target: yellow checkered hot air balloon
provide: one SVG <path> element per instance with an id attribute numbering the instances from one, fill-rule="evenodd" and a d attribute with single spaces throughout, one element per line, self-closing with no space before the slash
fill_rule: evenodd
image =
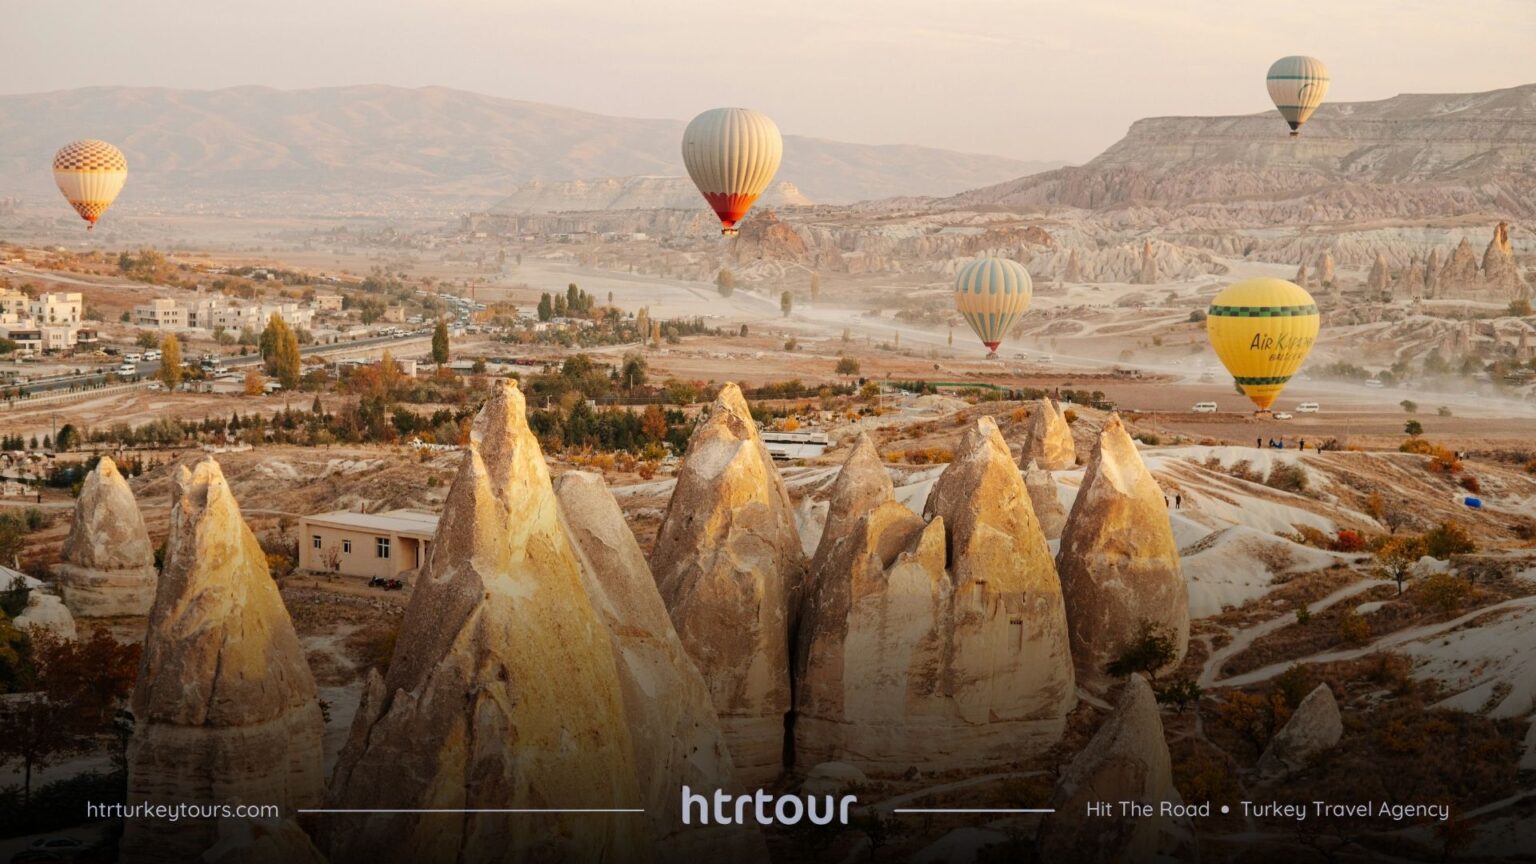
<path id="1" fill-rule="evenodd" d="M 1314 57 L 1297 55 L 1280 58 L 1270 67 L 1266 79 L 1267 89 L 1277 108 L 1290 127 L 1292 137 L 1297 136 L 1301 127 L 1324 100 L 1330 84 L 1330 77 L 1326 64 Z"/>
<path id="2" fill-rule="evenodd" d="M 1207 330 L 1212 347 L 1237 384 L 1260 411 L 1267 411 L 1309 354 L 1319 332 L 1320 316 L 1314 300 L 1308 292 L 1292 282 L 1273 278 L 1257 278 L 1230 285 L 1215 297 L 1207 313 Z"/>
<path id="3" fill-rule="evenodd" d="M 1027 310 L 1032 298 L 1032 280 L 1024 267 L 1014 261 L 995 257 L 983 257 L 965 266 L 957 276 L 955 287 L 956 307 L 989 350 L 988 358 L 995 358 L 997 347 L 1008 332 Z"/>
<path id="4" fill-rule="evenodd" d="M 68 143 L 56 153 L 53 163 L 53 173 L 57 186 L 75 210 L 88 224 L 89 231 L 111 205 L 125 184 L 127 173 L 127 162 L 122 152 L 112 144 L 101 140 L 87 139 Z"/>

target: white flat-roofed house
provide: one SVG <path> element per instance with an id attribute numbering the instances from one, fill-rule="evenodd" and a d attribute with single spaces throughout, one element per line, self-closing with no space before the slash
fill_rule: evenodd
<path id="1" fill-rule="evenodd" d="M 145 304 L 134 306 L 133 317 L 135 326 L 166 330 L 178 330 L 188 328 L 188 310 L 174 299 L 166 298 L 156 298 Z"/>
<path id="2" fill-rule="evenodd" d="M 775 460 L 789 460 L 820 457 L 830 445 L 826 433 L 821 431 L 782 431 L 766 430 L 759 433 L 765 448 Z"/>
<path id="3" fill-rule="evenodd" d="M 437 514 L 414 510 L 400 509 L 373 514 L 348 511 L 337 511 L 301 517 L 299 529 L 299 568 L 318 573 L 331 573 L 368 578 L 396 578 L 423 565 L 438 524 Z"/>
<path id="4" fill-rule="evenodd" d="M 78 292 L 56 292 L 42 294 L 28 303 L 31 316 L 38 325 L 79 324 L 82 319 L 83 301 L 82 294 Z"/>

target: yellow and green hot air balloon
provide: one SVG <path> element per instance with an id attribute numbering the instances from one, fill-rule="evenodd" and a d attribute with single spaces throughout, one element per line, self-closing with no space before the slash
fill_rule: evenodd
<path id="1" fill-rule="evenodd" d="M 1320 316 L 1313 297 L 1305 290 L 1292 282 L 1273 278 L 1257 278 L 1230 285 L 1215 297 L 1207 312 L 1207 332 L 1213 348 L 1240 388 L 1260 411 L 1267 411 L 1309 354 L 1319 332 Z"/>
<path id="2" fill-rule="evenodd" d="M 1007 333 L 1028 309 L 1032 298 L 1032 280 L 1024 267 L 1014 261 L 995 257 L 978 258 L 964 267 L 957 277 L 955 287 L 956 307 L 989 350 L 989 359 L 996 357 L 996 349 Z"/>
<path id="3" fill-rule="evenodd" d="M 1266 84 L 1271 98 L 1291 129 L 1291 136 L 1297 136 L 1301 127 L 1325 99 L 1330 81 L 1328 69 L 1322 61 L 1314 57 L 1296 55 L 1282 58 L 1274 62 L 1267 73 Z"/>

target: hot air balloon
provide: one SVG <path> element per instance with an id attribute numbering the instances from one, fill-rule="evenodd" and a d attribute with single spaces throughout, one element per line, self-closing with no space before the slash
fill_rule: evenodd
<path id="1" fill-rule="evenodd" d="M 1207 313 L 1208 337 L 1218 357 L 1233 376 L 1236 383 L 1261 412 L 1268 411 L 1279 394 L 1310 352 L 1319 331 L 1320 319 L 1315 301 L 1307 291 L 1292 282 L 1273 278 L 1257 278 L 1229 285 L 1215 297 Z"/>
<path id="2" fill-rule="evenodd" d="M 91 230 L 97 221 L 111 205 L 125 184 L 127 173 L 127 162 L 122 152 L 112 144 L 101 140 L 88 139 L 71 142 L 58 150 L 53 160 L 53 173 L 57 186 Z"/>
<path id="3" fill-rule="evenodd" d="M 965 266 L 956 277 L 955 292 L 956 307 L 989 350 L 988 359 L 995 359 L 997 348 L 1006 334 L 1027 310 L 1032 298 L 1032 280 L 1024 267 L 1014 261 L 995 257 L 982 257 Z"/>
<path id="4" fill-rule="evenodd" d="M 687 125 L 682 142 L 682 156 L 689 175 L 720 219 L 723 236 L 734 236 L 737 232 L 735 226 L 744 216 L 775 175 L 782 158 L 783 146 L 778 128 L 770 118 L 756 111 L 740 108 L 718 108 L 702 112 Z"/>
<path id="5" fill-rule="evenodd" d="M 1293 137 L 1299 135 L 1299 130 L 1326 97 L 1330 81 L 1328 69 L 1322 61 L 1313 57 L 1297 55 L 1280 58 L 1272 64 L 1267 75 L 1267 87 L 1273 102 L 1289 125 Z"/>

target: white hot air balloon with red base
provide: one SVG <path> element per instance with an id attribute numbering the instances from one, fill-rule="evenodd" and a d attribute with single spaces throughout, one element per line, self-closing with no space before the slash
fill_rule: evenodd
<path id="1" fill-rule="evenodd" d="M 127 162 L 122 152 L 112 144 L 101 140 L 85 139 L 66 144 L 54 155 L 53 172 L 56 183 L 61 192 L 91 230 L 99 219 L 111 205 L 124 186 L 127 175 Z"/>
<path id="2" fill-rule="evenodd" d="M 783 150 L 782 138 L 774 121 L 759 112 L 741 108 L 718 108 L 702 112 L 687 125 L 682 140 L 682 156 L 689 175 L 721 221 L 723 236 L 735 236 L 736 226 L 772 180 L 781 162 Z"/>

